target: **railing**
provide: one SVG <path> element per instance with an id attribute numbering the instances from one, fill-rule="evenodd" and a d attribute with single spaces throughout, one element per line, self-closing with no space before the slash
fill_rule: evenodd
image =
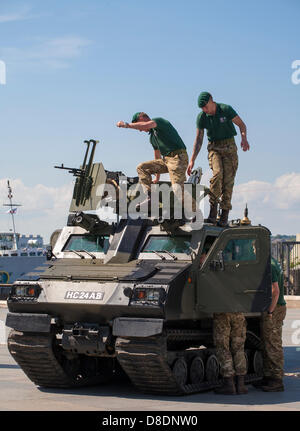
<path id="1" fill-rule="evenodd" d="M 281 265 L 283 269 L 284 275 L 284 279 L 285 295 L 300 295 L 300 241 L 286 241 L 278 242 L 272 242 L 272 255 Z"/>

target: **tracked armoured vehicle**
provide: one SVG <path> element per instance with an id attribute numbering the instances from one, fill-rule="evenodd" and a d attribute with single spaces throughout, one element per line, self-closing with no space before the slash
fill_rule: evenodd
<path id="1" fill-rule="evenodd" d="M 6 324 L 12 328 L 8 340 L 9 351 L 25 373 L 37 386 L 63 388 L 103 383 L 124 371 L 138 389 L 144 392 L 159 394 L 187 394 L 213 389 L 221 383 L 218 362 L 214 352 L 212 330 L 213 312 L 244 312 L 247 319 L 247 338 L 245 349 L 248 367 L 246 382 L 253 382 L 262 376 L 262 363 L 259 320 L 261 312 L 267 309 L 271 299 L 270 231 L 262 226 L 253 226 L 237 221 L 225 229 L 205 223 L 201 229 L 192 229 L 191 223 L 175 223 L 153 218 L 139 219 L 122 219 L 110 224 L 86 211 L 92 209 L 98 194 L 94 191 L 99 184 L 115 182 L 118 187 L 118 175 L 105 171 L 101 164 L 92 164 L 92 158 L 96 143 L 89 141 L 84 162 L 80 169 L 68 169 L 77 177 L 67 225 L 52 235 L 53 248 L 47 264 L 15 282 L 8 300 L 9 311 Z M 93 148 L 89 163 L 86 156 L 91 143 Z"/>

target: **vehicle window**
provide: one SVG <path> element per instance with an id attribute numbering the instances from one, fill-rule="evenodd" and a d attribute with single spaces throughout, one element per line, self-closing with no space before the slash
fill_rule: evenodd
<path id="1" fill-rule="evenodd" d="M 236 261 L 234 262 L 241 261 L 253 261 L 257 259 L 257 254 L 256 239 L 250 239 L 231 239 L 227 244 L 223 252 L 224 260 L 225 262 Z"/>
<path id="2" fill-rule="evenodd" d="M 24 256 L 28 256 L 28 253 L 23 252 L 19 255 Z"/>
<path id="3" fill-rule="evenodd" d="M 215 236 L 207 236 L 203 245 L 202 250 L 200 255 L 199 266 L 200 267 L 203 265 L 206 259 L 208 253 L 216 238 Z"/>
<path id="4" fill-rule="evenodd" d="M 84 250 L 91 252 L 102 252 L 106 253 L 109 247 L 109 236 L 94 235 L 91 234 L 87 235 L 71 235 L 66 244 L 63 251 L 69 251 L 73 250 L 77 251 Z"/>
<path id="5" fill-rule="evenodd" d="M 163 251 L 165 250 L 174 253 L 182 253 L 189 254 L 191 253 L 190 248 L 191 236 L 174 236 L 170 237 L 165 235 L 154 235 L 149 237 L 145 245 L 142 250 L 143 253 L 149 253 L 155 251 Z"/>
<path id="6" fill-rule="evenodd" d="M 207 254 L 209 251 L 211 247 L 216 239 L 216 237 L 214 236 L 207 236 L 205 239 L 205 241 L 202 249 L 202 253 L 203 253 Z"/>
<path id="7" fill-rule="evenodd" d="M 29 255 L 32 256 L 36 256 L 36 253 L 34 252 L 30 252 Z"/>

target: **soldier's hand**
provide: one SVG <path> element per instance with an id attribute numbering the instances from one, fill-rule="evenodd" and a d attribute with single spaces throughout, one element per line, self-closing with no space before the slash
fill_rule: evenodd
<path id="1" fill-rule="evenodd" d="M 116 126 L 119 127 L 123 128 L 122 127 L 124 128 L 125 126 L 125 122 L 124 121 L 120 121 L 118 122 L 117 122 Z"/>
<path id="2" fill-rule="evenodd" d="M 154 184 L 158 183 L 160 179 L 160 174 L 157 174 L 154 180 L 153 181 Z"/>
<path id="3" fill-rule="evenodd" d="M 192 161 L 191 160 L 188 166 L 187 171 L 188 176 L 190 176 L 193 168 L 194 166 L 194 162 Z"/>
<path id="4" fill-rule="evenodd" d="M 250 146 L 247 140 L 245 139 L 246 140 L 242 140 L 241 144 L 241 148 L 244 150 L 242 151 L 246 151 L 250 150 Z"/>

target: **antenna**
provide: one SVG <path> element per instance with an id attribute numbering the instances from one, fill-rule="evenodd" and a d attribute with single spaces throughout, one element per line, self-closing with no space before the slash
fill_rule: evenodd
<path id="1" fill-rule="evenodd" d="M 14 246 L 16 250 L 18 248 L 17 241 L 15 225 L 14 218 L 14 214 L 16 210 L 17 209 L 12 207 L 16 207 L 23 206 L 20 204 L 16 204 L 12 202 L 13 195 L 12 194 L 12 188 L 11 188 L 9 180 L 7 180 L 8 190 L 8 194 L 9 204 L 3 204 L 3 206 L 9 206 L 10 208 L 9 213 L 11 214 L 13 227 Z"/>
<path id="2" fill-rule="evenodd" d="M 248 217 L 248 211 L 247 202 L 246 205 L 244 212 L 244 216 L 240 223 L 242 225 L 250 225 L 251 223 L 251 222 Z"/>

